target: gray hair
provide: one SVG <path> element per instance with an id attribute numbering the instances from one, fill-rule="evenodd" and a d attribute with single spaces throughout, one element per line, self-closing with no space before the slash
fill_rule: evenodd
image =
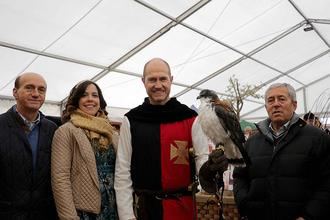
<path id="1" fill-rule="evenodd" d="M 275 88 L 284 87 L 288 89 L 288 92 L 289 96 L 292 100 L 293 101 L 297 101 L 296 98 L 296 94 L 295 90 L 290 84 L 286 83 L 275 83 L 271 85 L 270 85 L 268 89 L 266 90 L 265 94 L 264 98 L 265 96 L 265 102 L 267 102 L 267 95 L 270 90 Z"/>

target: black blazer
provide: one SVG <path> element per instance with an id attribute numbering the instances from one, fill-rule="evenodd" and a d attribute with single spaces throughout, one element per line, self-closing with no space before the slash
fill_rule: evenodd
<path id="1" fill-rule="evenodd" d="M 37 154 L 36 170 L 33 175 L 32 154 L 31 148 L 23 127 L 23 121 L 12 108 L 0 116 L 0 220 L 48 220 L 57 219 L 56 212 L 51 189 L 50 164 L 51 150 L 51 144 L 54 133 L 57 127 L 55 124 L 47 119 L 41 113 L 41 120 L 39 125 L 39 136 Z"/>

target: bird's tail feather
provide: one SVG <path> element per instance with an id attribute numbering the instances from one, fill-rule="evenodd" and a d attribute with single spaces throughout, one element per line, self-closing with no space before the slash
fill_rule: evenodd
<path id="1" fill-rule="evenodd" d="M 225 151 L 225 155 L 227 158 L 229 163 L 235 166 L 240 167 L 244 167 L 246 166 L 246 162 L 243 157 L 243 156 L 240 151 L 238 147 L 230 140 L 226 142 L 224 147 Z"/>
<path id="2" fill-rule="evenodd" d="M 246 164 L 243 158 L 235 158 L 233 159 L 227 159 L 229 164 L 231 164 L 236 167 L 245 167 L 246 165 Z"/>

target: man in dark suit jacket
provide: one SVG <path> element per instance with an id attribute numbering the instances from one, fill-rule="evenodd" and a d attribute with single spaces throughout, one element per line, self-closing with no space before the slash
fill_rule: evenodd
<path id="1" fill-rule="evenodd" d="M 13 90 L 13 95 L 16 100 L 16 104 L 5 113 L 0 116 L 0 220 L 53 220 L 57 219 L 57 215 L 52 196 L 50 177 L 50 163 L 51 143 L 56 126 L 53 122 L 49 121 L 45 117 L 39 110 L 44 102 L 47 87 L 44 79 L 41 75 L 34 73 L 24 73 L 15 79 L 15 86 Z"/>

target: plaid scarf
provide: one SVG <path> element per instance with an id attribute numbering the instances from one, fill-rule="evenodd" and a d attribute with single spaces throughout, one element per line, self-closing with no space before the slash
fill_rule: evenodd
<path id="1" fill-rule="evenodd" d="M 70 117 L 70 121 L 77 127 L 82 128 L 85 132 L 88 138 L 91 142 L 96 140 L 99 144 L 98 145 L 101 151 L 106 150 L 110 147 L 109 146 L 112 142 L 112 137 L 114 133 L 114 129 L 110 123 L 109 119 L 107 117 L 104 113 L 103 111 L 99 111 L 96 116 L 93 116 L 85 113 L 79 109 L 77 109 L 72 113 Z"/>

